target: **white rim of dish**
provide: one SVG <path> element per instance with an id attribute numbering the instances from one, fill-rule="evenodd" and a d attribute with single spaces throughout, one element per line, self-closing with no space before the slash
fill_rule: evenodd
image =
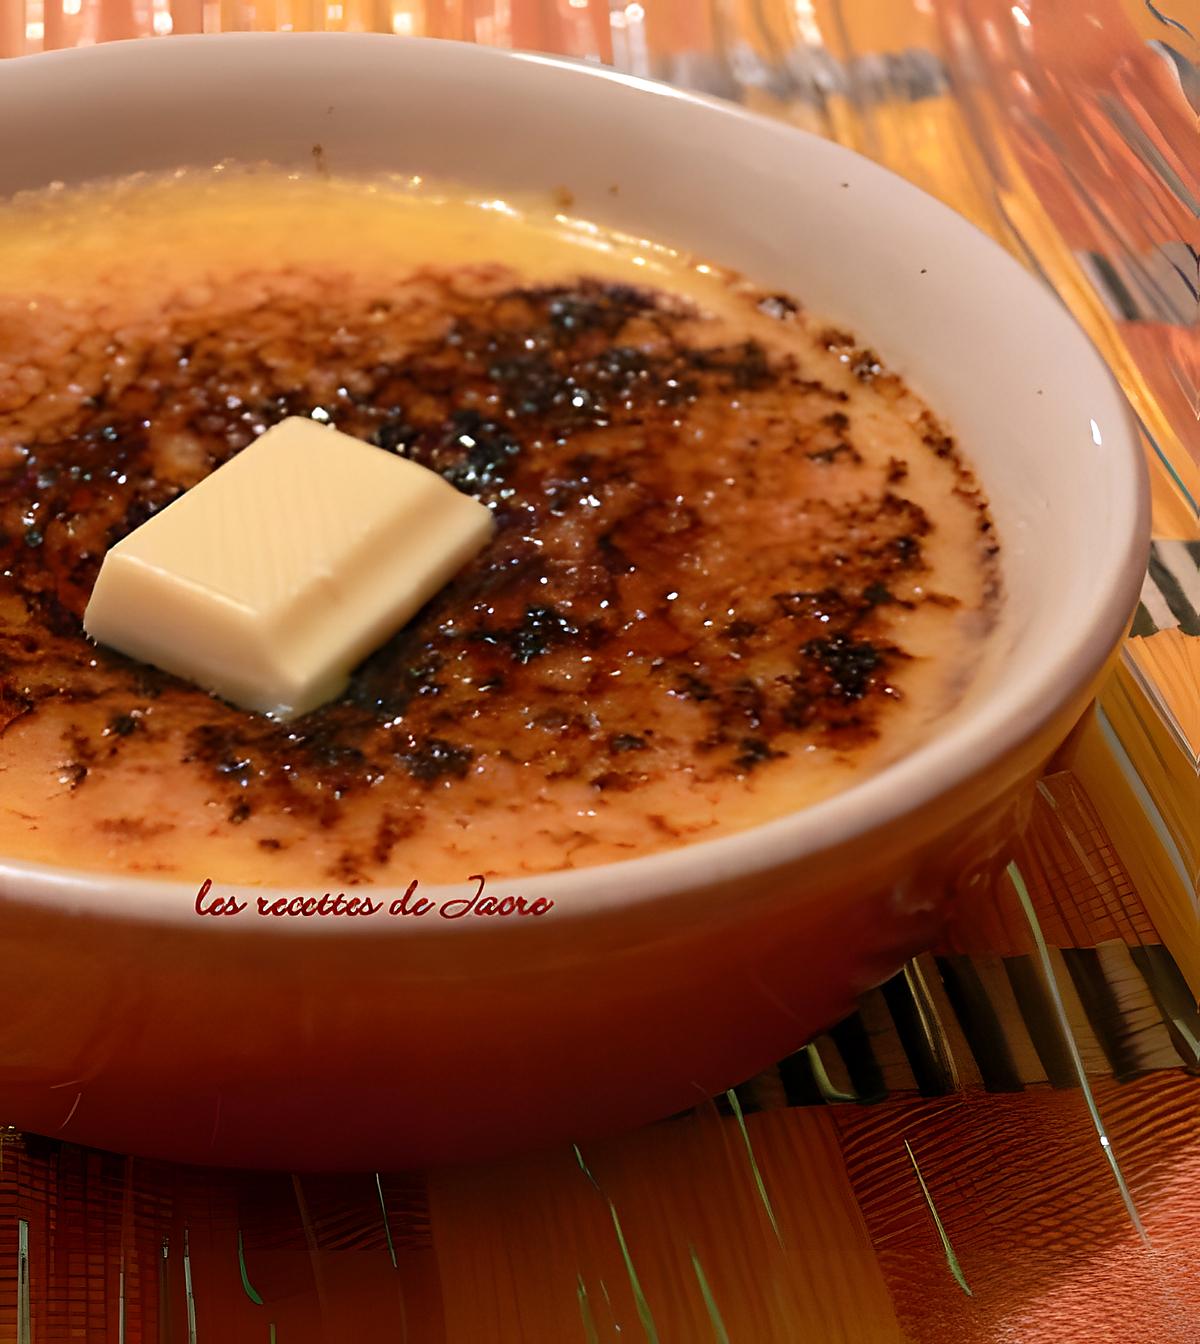
<path id="1" fill-rule="evenodd" d="M 1007 680 L 958 722 L 876 774 L 800 811 L 729 835 L 618 862 L 488 882 L 488 894 L 553 898 L 556 921 L 652 903 L 807 858 L 813 859 L 928 807 L 1029 741 L 1084 692 L 1122 637 L 1141 588 L 1149 540 L 1149 490 L 1134 416 L 1101 357 L 1082 330 L 1070 322 L 1070 338 L 1086 349 L 1109 405 L 1097 407 L 1097 419 L 1114 437 L 1109 469 L 1114 473 L 1114 495 L 1125 511 L 1112 519 L 1113 543 L 1097 554 L 1094 576 L 1100 599 L 1066 628 L 1062 639 L 1032 673 Z M 572 59 L 434 39 L 398 38 L 385 34 L 241 33 L 171 37 L 164 42 L 124 41 L 22 57 L 31 66 L 126 59 L 136 45 L 140 61 L 201 46 L 217 61 L 222 45 L 336 43 L 339 54 L 356 45 L 387 43 L 398 53 L 420 47 L 420 59 L 455 65 L 473 62 L 516 62 L 562 72 L 649 99 L 665 98 L 694 107 L 699 116 L 728 118 L 752 125 L 763 135 L 782 136 L 844 158 L 863 186 L 887 182 L 930 220 L 986 243 L 1012 286 L 1023 287 L 1033 317 L 1065 321 L 1054 293 L 960 215 L 896 174 L 844 147 L 727 102 Z M 135 924 L 185 924 L 197 930 L 259 928 L 264 933 L 389 934 L 444 927 L 447 922 L 283 919 L 253 922 L 196 919 L 192 906 L 201 877 L 192 882 L 100 873 L 0 858 L 0 903 L 60 906 L 64 912 L 99 914 Z M 222 882 L 212 890 L 319 895 L 325 887 L 259 887 Z M 460 885 L 420 885 L 421 895 L 438 902 L 475 889 L 466 879 Z M 398 886 L 364 884 L 350 889 L 388 900 L 401 895 L 416 872 Z M 455 921 L 452 930 L 480 932 L 480 921 Z M 529 920 L 498 920 L 500 927 L 529 928 Z M 947 801 L 947 828 L 960 818 Z M 485 920 L 491 934 L 498 921 Z"/>

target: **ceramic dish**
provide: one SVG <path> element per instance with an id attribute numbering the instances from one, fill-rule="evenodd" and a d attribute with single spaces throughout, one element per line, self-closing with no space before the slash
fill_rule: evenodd
<path id="1" fill-rule="evenodd" d="M 692 250 L 799 298 L 867 339 L 953 427 L 988 492 L 1004 547 L 1005 614 L 974 688 L 926 744 L 885 771 L 814 807 L 741 834 L 627 862 L 495 886 L 556 903 L 551 916 L 537 920 L 245 921 L 196 918 L 195 887 L 0 862 L 0 1118 L 28 1129 L 127 1152 L 212 1163 L 379 1168 L 461 1159 L 589 1135 L 667 1115 L 737 1082 L 803 1043 L 934 936 L 947 897 L 1002 862 L 1024 787 L 1082 713 L 1135 605 L 1147 552 L 1147 491 L 1136 431 L 1103 363 L 1048 290 L 960 217 L 887 172 L 835 145 L 729 107 L 592 67 L 459 45 L 348 35 L 239 35 L 118 44 L 0 64 L 0 192 L 230 158 L 311 167 L 314 144 L 335 171 L 403 170 L 521 194 L 567 186 L 579 215 Z"/>

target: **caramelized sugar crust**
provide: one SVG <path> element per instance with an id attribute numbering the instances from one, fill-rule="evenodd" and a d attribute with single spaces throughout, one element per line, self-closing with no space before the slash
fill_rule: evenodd
<path id="1" fill-rule="evenodd" d="M 996 549 L 985 503 L 948 434 L 871 352 L 807 319 L 789 299 L 743 290 L 744 323 L 699 313 L 684 298 L 594 278 L 534 287 L 500 264 L 426 270 L 388 283 L 313 269 L 257 273 L 183 292 L 123 325 L 57 300 L 0 310 L 0 553 L 6 580 L 0 599 L 0 723 L 14 750 L 57 742 L 59 791 L 82 799 L 109 778 L 185 779 L 210 835 L 241 827 L 261 857 L 248 881 L 271 875 L 274 854 L 323 832 L 310 880 L 379 878 L 402 862 L 406 847 L 454 828 L 463 857 L 452 876 L 515 867 L 497 854 L 472 856 L 463 829 L 523 791 L 544 801 L 560 791 L 574 817 L 536 866 L 588 862 L 589 820 L 617 808 L 637 816 L 645 834 L 620 842 L 628 853 L 653 849 L 720 822 L 678 826 L 662 792 L 686 777 L 715 800 L 767 770 L 803 769 L 806 751 L 844 763 L 875 749 L 902 708 L 912 664 L 928 659 L 928 633 L 910 647 L 909 631 L 988 615 L 997 600 Z M 355 674 L 343 698 L 285 726 L 223 704 L 191 686 L 87 642 L 80 619 L 106 549 L 281 418 L 308 414 L 434 469 L 494 509 L 496 541 Z M 971 583 L 943 586 L 927 555 L 940 523 L 907 487 L 918 457 L 965 520 Z M 182 821 L 114 804 L 110 793 L 92 822 L 114 841 L 151 841 Z M 885 414 L 903 425 L 902 448 L 876 431 Z"/>

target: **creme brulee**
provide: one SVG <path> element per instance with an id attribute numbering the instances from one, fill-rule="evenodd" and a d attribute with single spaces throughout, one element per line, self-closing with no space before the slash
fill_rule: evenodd
<path id="1" fill-rule="evenodd" d="M 557 214 L 391 180 L 365 182 L 227 169 L 28 195 L 0 209 L 0 854 L 79 868 L 262 885 L 465 880 L 471 874 L 516 875 L 618 860 L 745 828 L 806 806 L 880 768 L 927 737 L 971 681 L 999 601 L 997 550 L 985 499 L 953 440 L 921 401 L 850 334 L 709 264 Z M 305 414 L 433 468 L 494 511 L 496 540 L 357 671 L 342 698 L 286 725 L 231 707 L 188 685 L 87 642 L 80 619 L 106 549 L 281 418 Z"/>

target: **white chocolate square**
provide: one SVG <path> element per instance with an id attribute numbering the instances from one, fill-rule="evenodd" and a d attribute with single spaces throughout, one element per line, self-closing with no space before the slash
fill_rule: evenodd
<path id="1" fill-rule="evenodd" d="M 284 718 L 306 712 L 340 693 L 352 668 L 411 618 L 492 537 L 493 523 L 488 507 L 458 491 L 436 472 L 308 419 L 291 417 L 270 430 L 115 545 L 105 558 L 84 616 L 85 632 L 99 642 L 186 679 L 242 707 Z"/>

